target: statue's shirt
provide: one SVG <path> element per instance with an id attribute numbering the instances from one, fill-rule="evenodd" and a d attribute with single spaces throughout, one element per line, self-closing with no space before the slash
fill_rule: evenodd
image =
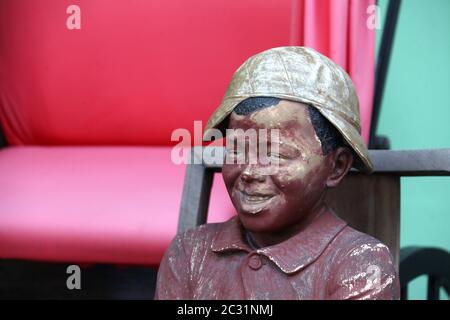
<path id="1" fill-rule="evenodd" d="M 237 216 L 224 223 L 202 225 L 176 237 L 165 254 L 159 269 L 155 299 L 399 299 L 399 286 L 398 279 L 391 255 L 387 247 L 374 238 L 350 228 L 346 223 L 331 212 L 326 212 L 313 220 L 309 226 L 299 233 L 285 241 L 275 245 L 254 250 L 246 241 L 245 232 Z"/>

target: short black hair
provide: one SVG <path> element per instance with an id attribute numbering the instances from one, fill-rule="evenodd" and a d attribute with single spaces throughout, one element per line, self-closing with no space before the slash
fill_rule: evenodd
<path id="1" fill-rule="evenodd" d="M 309 115 L 316 134 L 318 137 L 321 143 L 323 154 L 326 155 L 344 145 L 342 136 L 338 131 L 315 107 L 308 105 Z M 239 115 L 247 115 L 261 109 L 278 105 L 281 99 L 273 97 L 252 97 L 244 100 L 237 105 L 233 111 Z"/>

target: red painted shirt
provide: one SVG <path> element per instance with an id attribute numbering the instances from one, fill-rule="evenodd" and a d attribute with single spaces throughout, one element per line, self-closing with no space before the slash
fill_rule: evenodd
<path id="1" fill-rule="evenodd" d="M 244 229 L 237 216 L 224 223 L 202 225 L 176 237 L 165 254 L 158 273 L 155 299 L 399 299 L 399 286 L 398 279 L 391 255 L 387 247 L 374 238 L 351 228 L 342 220 L 329 211 L 317 217 L 301 232 L 285 241 L 275 245 L 253 250 L 246 240 Z"/>

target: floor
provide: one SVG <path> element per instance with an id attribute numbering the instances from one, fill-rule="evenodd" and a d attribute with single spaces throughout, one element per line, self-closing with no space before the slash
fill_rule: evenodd
<path id="1" fill-rule="evenodd" d="M 8 260 L 0 260 L 0 299 L 144 299 L 142 300 L 153 299 L 157 272 L 156 268 L 135 266 L 121 266 L 101 264 L 95 265 L 80 265 L 80 289 L 69 290 L 67 286 L 68 278 L 75 274 L 66 272 L 70 264 L 39 262 Z"/>

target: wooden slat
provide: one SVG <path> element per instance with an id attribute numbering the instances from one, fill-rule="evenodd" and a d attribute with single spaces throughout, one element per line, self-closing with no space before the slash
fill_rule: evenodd
<path id="1" fill-rule="evenodd" d="M 404 176 L 450 176 L 450 149 L 433 149 L 431 150 L 369 150 L 369 154 L 374 166 L 374 173 L 386 173 Z M 206 167 L 219 172 L 223 163 L 205 163 Z M 206 147 L 209 148 L 224 148 L 222 147 Z M 219 150 L 216 152 L 224 152 Z"/>
<path id="2" fill-rule="evenodd" d="M 337 188 L 331 189 L 327 192 L 326 199 L 327 204 L 342 218 L 349 223 L 351 227 L 368 234 L 378 239 L 388 246 L 392 254 L 397 267 L 399 262 L 400 208 L 400 177 L 394 175 L 382 174 L 367 175 L 358 173 L 352 173 L 345 178 Z"/>
<path id="3" fill-rule="evenodd" d="M 210 196 L 214 173 L 212 170 L 208 170 L 203 164 L 191 164 L 186 166 L 186 173 L 184 183 L 179 216 L 178 228 L 177 232 L 181 233 L 193 227 L 206 223 Z M 194 153 L 193 159 L 196 155 L 195 150 Z"/>
<path id="4" fill-rule="evenodd" d="M 434 150 L 410 150 L 402 151 L 380 150 L 370 150 L 370 156 L 374 164 L 374 174 L 366 175 L 353 170 L 349 174 L 337 188 L 328 192 L 327 200 L 332 208 L 354 228 L 371 235 L 385 243 L 390 249 L 398 267 L 399 255 L 400 217 L 400 176 L 450 176 L 450 149 L 436 149 Z M 216 161 L 203 161 L 203 164 L 192 164 L 187 166 L 183 192 L 178 231 L 180 232 L 200 224 L 206 223 L 207 211 L 214 172 L 221 172 L 223 157 L 215 157 Z M 224 147 L 207 147 L 206 154 L 211 155 L 223 155 Z M 202 163 L 202 150 L 196 148 L 196 163 Z"/>
<path id="5" fill-rule="evenodd" d="M 370 150 L 369 153 L 374 165 L 375 172 L 396 174 L 402 176 L 450 176 L 450 149 L 434 149 L 432 150 L 401 150 L 397 151 L 389 150 Z"/>

